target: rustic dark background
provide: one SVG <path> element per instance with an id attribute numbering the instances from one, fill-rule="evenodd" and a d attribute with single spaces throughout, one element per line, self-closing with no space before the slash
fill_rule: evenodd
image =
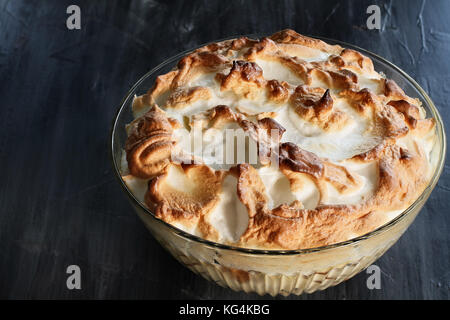
<path id="1" fill-rule="evenodd" d="M 435 102 L 446 123 L 450 126 L 450 22 L 450 1 L 329 1 L 175 1 L 50 1 L 12 0 L 0 3 L 0 298 L 101 299 L 110 298 L 243 299 L 260 297 L 219 287 L 194 274 L 176 261 L 158 245 L 134 213 L 114 176 L 108 153 L 108 142 L 111 123 L 120 101 L 135 81 L 147 71 L 174 54 L 206 42 L 234 35 L 272 32 L 289 27 L 305 34 L 329 37 L 355 44 L 379 54 L 401 67 L 421 84 Z M 382 269 L 382 290 L 368 290 L 366 284 L 367 274 L 363 272 L 347 282 L 321 292 L 288 299 L 450 299 L 449 211 L 450 197 L 450 165 L 448 161 L 440 181 L 418 218 L 398 243 L 375 263 Z M 69 291 L 66 287 L 66 266 L 78 264 L 82 271 L 82 290 Z M 81 7 L 81 30 L 69 31 L 66 27 L 66 7 L 74 3 Z M 382 30 L 368 30 L 366 9 L 371 3 L 381 6 Z"/>

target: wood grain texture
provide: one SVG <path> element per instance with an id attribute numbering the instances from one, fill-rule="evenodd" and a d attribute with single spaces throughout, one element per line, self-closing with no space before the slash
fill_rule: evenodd
<path id="1" fill-rule="evenodd" d="M 216 286 L 183 267 L 159 246 L 136 216 L 114 177 L 107 148 L 112 119 L 123 96 L 140 76 L 170 56 L 205 42 L 238 34 L 268 33 L 289 27 L 301 33 L 329 37 L 355 44 L 379 54 L 401 67 L 421 84 L 435 102 L 446 124 L 450 125 L 450 62 L 450 1 L 329 1 L 205 1 L 56 1 L 0 0 L 0 165 L 0 298 L 121 299 L 165 298 L 176 299 L 268 299 L 252 294 L 238 293 Z M 382 269 L 382 290 L 367 290 L 365 272 L 344 283 L 321 292 L 286 299 L 450 299 L 450 293 L 450 208 L 450 163 L 447 159 L 445 171 L 426 205 L 414 223 L 394 247 L 375 263 Z M 69 32 L 66 27 L 66 7 L 77 3 L 82 9 L 82 30 Z M 69 291 L 66 287 L 66 266 L 78 264 L 82 271 L 82 290 Z M 368 30 L 366 8 L 374 2 L 382 8 L 382 30 Z"/>

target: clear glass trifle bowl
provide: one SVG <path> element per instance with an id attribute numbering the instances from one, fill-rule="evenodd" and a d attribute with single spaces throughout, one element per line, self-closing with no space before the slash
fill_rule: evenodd
<path id="1" fill-rule="evenodd" d="M 180 59 L 188 53 L 202 46 L 181 53 L 168 59 L 143 76 L 131 89 L 124 98 L 114 120 L 111 135 L 111 153 L 114 170 L 121 185 L 136 212 L 155 238 L 181 263 L 203 277 L 220 285 L 237 291 L 254 292 L 259 294 L 282 295 L 309 293 L 335 285 L 350 278 L 372 264 L 396 242 L 414 220 L 425 203 L 436 184 L 443 169 L 446 149 L 446 140 L 442 120 L 438 111 L 429 97 L 415 81 L 399 68 L 377 55 L 353 45 L 330 39 L 315 37 L 328 43 L 355 50 L 372 59 L 376 71 L 383 73 L 387 78 L 395 81 L 409 96 L 420 100 L 427 116 L 436 119 L 436 142 L 431 154 L 435 169 L 429 184 L 415 202 L 389 222 L 366 234 L 346 241 L 320 247 L 296 250 L 265 250 L 236 247 L 206 240 L 186 232 L 158 218 L 131 192 L 122 178 L 121 163 L 124 148 L 127 138 L 126 125 L 133 121 L 132 104 L 134 97 L 145 93 L 153 86 L 157 76 L 170 72 Z M 260 38 L 266 35 L 250 35 L 249 38 Z"/>

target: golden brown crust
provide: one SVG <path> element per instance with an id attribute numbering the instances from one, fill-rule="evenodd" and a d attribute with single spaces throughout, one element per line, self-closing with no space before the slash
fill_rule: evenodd
<path id="1" fill-rule="evenodd" d="M 386 212 L 403 209 L 415 200 L 427 184 L 430 165 L 424 150 L 415 139 L 423 137 L 433 132 L 435 125 L 434 119 L 425 119 L 419 100 L 408 97 L 394 81 L 385 79 L 375 72 L 372 61 L 361 53 L 300 35 L 292 30 L 283 30 L 259 41 L 244 37 L 211 44 L 198 49 L 182 58 L 175 69 L 157 78 L 153 87 L 144 95 L 136 98 L 133 108 L 138 111 L 149 109 L 145 114 L 131 123 L 128 128 L 128 139 L 125 147 L 130 175 L 150 181 L 145 203 L 165 222 L 185 225 L 205 238 L 216 241 L 220 238 L 218 232 L 208 221 L 208 216 L 220 203 L 224 178 L 230 174 L 237 179 L 237 196 L 247 210 L 249 220 L 247 228 L 235 244 L 246 247 L 295 249 L 314 247 L 339 242 L 370 231 L 386 222 Z M 176 143 L 172 133 L 182 125 L 159 108 L 181 111 L 188 109 L 194 102 L 207 103 L 216 95 L 228 95 L 235 97 L 235 104 L 209 106 L 207 110 L 190 116 L 190 126 L 197 125 L 203 130 L 224 128 L 226 124 L 234 123 L 248 134 L 258 145 L 259 165 L 273 165 L 274 155 L 281 173 L 288 178 L 291 190 L 302 192 L 308 178 L 313 183 L 319 195 L 315 209 L 306 209 L 302 201 L 296 200 L 271 208 L 269 194 L 257 168 L 247 163 L 239 164 L 228 170 L 215 170 L 203 164 L 187 165 L 172 161 L 171 154 Z M 356 192 L 365 186 L 364 178 L 344 164 L 320 157 L 296 144 L 281 139 L 287 130 L 276 119 L 279 106 L 291 108 L 305 123 L 327 133 L 339 132 L 352 124 L 356 119 L 338 105 L 344 101 L 368 127 L 365 133 L 374 141 L 370 146 L 347 160 L 346 164 L 374 164 L 376 175 L 372 193 L 352 204 L 325 204 L 331 187 L 341 198 Z M 261 110 L 248 115 L 239 104 L 240 99 L 259 100 L 274 106 L 273 110 Z M 295 81 L 275 79 L 259 65 L 259 61 L 271 64 L 291 75 Z M 203 75 L 212 75 L 219 92 L 194 82 Z M 362 84 L 362 78 L 374 85 L 372 90 Z M 318 60 L 310 59 L 320 55 Z M 404 137 L 406 142 L 398 143 Z"/>
<path id="2" fill-rule="evenodd" d="M 268 95 L 270 100 L 276 103 L 283 103 L 287 101 L 289 97 L 289 85 L 285 82 L 284 81 L 280 82 L 278 80 L 272 79 L 267 82 Z"/>
<path id="3" fill-rule="evenodd" d="M 300 117 L 309 122 L 317 125 L 326 131 L 329 131 L 341 129 L 347 124 L 350 119 L 344 112 L 333 109 L 333 101 L 329 89 L 317 88 L 310 88 L 312 87 L 302 85 L 297 87 L 291 98 L 291 103 Z"/>
<path id="4" fill-rule="evenodd" d="M 352 68 L 361 69 L 370 73 L 374 71 L 374 69 L 372 61 L 367 57 L 356 51 L 349 49 L 345 49 L 340 53 L 340 57 L 344 60 L 344 65 L 348 68 Z"/>
<path id="5" fill-rule="evenodd" d="M 178 89 L 172 92 L 172 93 L 168 98 L 166 103 L 166 107 L 170 108 L 174 108 L 176 109 L 185 107 L 199 100 L 208 100 L 211 96 L 210 89 L 203 87 L 197 87 L 190 88 L 184 88 Z"/>
<path id="6" fill-rule="evenodd" d="M 283 143 L 280 148 L 280 167 L 283 168 L 284 166 L 295 172 L 299 172 L 308 174 L 316 178 L 322 178 L 324 169 L 321 159 L 313 153 L 307 151 L 302 149 L 298 146 L 292 143 L 288 142 L 289 143 Z"/>
<path id="7" fill-rule="evenodd" d="M 260 163 L 267 165 L 272 161 L 271 156 L 278 153 L 278 146 L 284 133 L 287 130 L 270 117 L 266 117 L 261 119 L 258 119 L 256 123 L 254 122 L 243 119 L 239 119 L 239 124 L 244 131 L 248 133 L 251 138 L 256 142 L 257 146 L 258 156 Z"/>
<path id="8" fill-rule="evenodd" d="M 255 63 L 238 60 L 233 62 L 232 67 L 228 74 L 220 73 L 216 74 L 216 79 L 220 82 L 222 91 L 228 90 L 232 90 L 236 94 L 243 97 L 248 98 L 254 98 L 258 91 L 257 89 L 262 87 L 265 83 L 265 82 L 262 76 L 262 69 Z"/>
<path id="9" fill-rule="evenodd" d="M 320 40 L 308 37 L 301 35 L 294 31 L 290 29 L 286 29 L 276 33 L 269 38 L 276 42 L 281 43 L 298 44 L 331 53 L 339 54 L 342 50 L 342 48 L 338 46 L 332 46 Z"/>
<path id="10" fill-rule="evenodd" d="M 160 175 L 149 181 L 149 188 L 146 197 L 146 202 L 154 207 L 154 211 L 156 216 L 170 223 L 177 221 L 186 223 L 189 225 L 198 225 L 200 221 L 204 224 L 203 216 L 218 202 L 221 185 L 224 173 L 220 171 L 216 172 L 207 166 L 203 165 L 172 165 Z M 180 190 L 178 183 L 174 181 L 170 181 L 168 169 L 174 171 L 173 177 L 188 181 L 184 189 Z M 205 232 L 209 229 L 203 225 L 198 227 Z"/>
<path id="11" fill-rule="evenodd" d="M 375 195 L 361 204 L 341 206 L 337 205 L 330 206 L 324 205 L 312 210 L 297 209 L 292 206 L 283 205 L 269 211 L 264 200 L 261 185 L 256 176 L 256 171 L 245 169 L 245 174 L 254 176 L 241 179 L 244 181 L 253 181 L 252 185 L 246 184 L 242 186 L 240 196 L 244 203 L 249 203 L 250 220 L 248 229 L 241 238 L 242 244 L 260 247 L 273 248 L 310 248 L 341 241 L 354 233 L 363 234 L 373 230 L 373 226 L 382 222 L 382 216 L 377 215 L 377 211 L 402 209 L 405 202 L 412 202 L 417 195 L 413 190 L 424 188 L 427 183 L 427 179 L 414 173 L 418 166 L 426 165 L 425 159 L 417 155 L 409 155 L 405 157 L 400 148 L 393 146 L 386 150 L 380 160 L 380 169 L 379 187 Z M 256 199 L 255 192 L 258 196 L 257 206 L 248 199 Z M 406 178 L 412 175 L 412 179 Z"/>
<path id="12" fill-rule="evenodd" d="M 155 106 L 143 116 L 132 124 L 129 130 L 129 135 L 125 147 L 129 169 L 131 174 L 140 178 L 149 178 L 161 172 L 169 163 L 172 149 L 174 142 L 171 137 L 173 129 L 173 126 L 162 110 Z"/>

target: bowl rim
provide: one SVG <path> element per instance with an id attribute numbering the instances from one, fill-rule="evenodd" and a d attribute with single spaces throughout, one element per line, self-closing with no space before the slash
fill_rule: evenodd
<path id="1" fill-rule="evenodd" d="M 211 41 L 197 46 L 191 49 L 185 50 L 163 61 L 142 76 L 128 91 L 122 100 L 119 107 L 114 116 L 110 133 L 109 146 L 109 150 L 115 175 L 124 190 L 133 203 L 142 209 L 145 213 L 156 221 L 163 224 L 176 234 L 181 237 L 216 249 L 233 251 L 246 254 L 272 256 L 283 255 L 300 255 L 339 248 L 359 243 L 365 240 L 373 237 L 386 231 L 404 219 L 427 199 L 436 185 L 444 168 L 446 149 L 446 138 L 444 126 L 441 116 L 439 112 L 431 99 L 418 83 L 404 71 L 393 63 L 370 51 L 349 43 L 333 39 L 320 36 L 308 36 L 313 38 L 322 40 L 328 43 L 337 44 L 345 48 L 350 48 L 377 59 L 400 74 L 403 77 L 422 95 L 425 101 L 429 106 L 432 117 L 436 120 L 436 133 L 439 141 L 441 141 L 440 155 L 436 169 L 430 182 L 417 199 L 412 204 L 393 219 L 379 227 L 363 235 L 347 240 L 327 245 L 311 248 L 284 250 L 254 249 L 229 245 L 207 240 L 182 230 L 172 225 L 157 217 L 135 197 L 133 193 L 129 190 L 121 176 L 119 167 L 116 161 L 114 154 L 115 135 L 117 128 L 118 119 L 126 107 L 126 102 L 135 92 L 142 82 L 166 65 L 176 62 L 185 55 L 197 49 L 209 44 L 233 39 L 241 37 L 255 38 L 258 39 L 270 35 L 266 33 L 252 33 L 254 34 L 237 35 Z"/>

